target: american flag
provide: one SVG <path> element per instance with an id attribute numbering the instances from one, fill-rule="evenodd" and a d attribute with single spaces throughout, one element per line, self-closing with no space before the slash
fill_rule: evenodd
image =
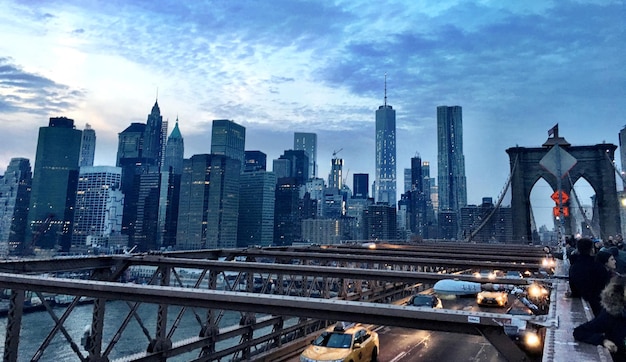
<path id="1" fill-rule="evenodd" d="M 548 131 L 548 136 L 551 137 L 553 136 L 558 137 L 558 122 L 555 126 Z"/>

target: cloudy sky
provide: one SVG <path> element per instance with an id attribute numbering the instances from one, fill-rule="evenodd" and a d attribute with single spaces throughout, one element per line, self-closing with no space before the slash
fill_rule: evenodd
<path id="1" fill-rule="evenodd" d="M 374 179 L 374 112 L 383 102 L 386 73 L 388 102 L 397 111 L 398 189 L 402 189 L 403 169 L 410 167 L 410 158 L 417 154 L 430 163 L 432 176 L 437 175 L 436 107 L 440 105 L 462 105 L 465 154 L 469 203 L 478 204 L 484 196 L 497 199 L 509 176 L 509 160 L 505 150 L 511 146 L 537 147 L 547 140 L 548 130 L 558 123 L 561 135 L 574 145 L 590 145 L 605 142 L 618 144 L 618 133 L 625 124 L 624 107 L 626 103 L 626 9 L 623 0 L 478 0 L 334 1 L 260 0 L 164 1 L 0 0 L 0 173 L 4 171 L 11 157 L 28 157 L 34 165 L 38 127 L 47 126 L 49 116 L 73 117 L 79 130 L 88 122 L 97 132 L 96 165 L 114 165 L 118 134 L 132 122 L 144 122 L 157 96 L 162 113 L 172 127 L 176 117 L 185 140 L 185 156 L 209 152 L 212 119 L 231 119 L 247 128 L 246 150 L 263 150 L 271 161 L 293 146 L 293 132 L 315 132 L 318 136 L 319 175 L 326 179 L 333 151 L 343 158 L 349 186 L 354 173 L 368 173 Z M 553 206 L 546 185 L 539 184 L 532 193 L 537 215 Z"/>

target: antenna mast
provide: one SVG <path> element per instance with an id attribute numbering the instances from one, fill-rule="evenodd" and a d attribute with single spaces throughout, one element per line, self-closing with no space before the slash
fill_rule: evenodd
<path id="1" fill-rule="evenodd" d="M 386 109 L 387 103 L 387 83 L 386 81 L 387 77 L 387 73 L 385 73 L 384 84 L 384 105 Z"/>

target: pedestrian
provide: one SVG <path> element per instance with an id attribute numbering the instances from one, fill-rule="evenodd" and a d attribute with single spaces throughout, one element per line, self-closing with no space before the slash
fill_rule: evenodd
<path id="1" fill-rule="evenodd" d="M 612 277 L 619 275 L 616 270 L 616 266 L 617 264 L 615 256 L 617 255 L 616 250 L 613 254 L 609 249 L 605 249 L 597 252 L 595 256 L 595 261 L 604 267 L 605 274 L 598 281 L 598 283 L 602 283 L 605 287 L 608 284 Z"/>
<path id="2" fill-rule="evenodd" d="M 603 265 L 595 261 L 593 252 L 594 244 L 592 240 L 587 238 L 582 238 L 577 240 L 577 251 L 571 255 L 571 265 L 569 269 L 569 283 L 572 297 L 581 297 L 589 303 L 594 315 L 598 315 L 601 309 L 600 298 L 600 293 L 606 284 L 608 273 Z"/>
<path id="3" fill-rule="evenodd" d="M 617 251 L 616 262 L 617 260 L 616 266 L 617 264 L 616 269 L 618 273 L 623 275 L 626 274 L 626 250 L 624 250 L 624 243 L 621 241 L 616 244 L 618 245 L 609 249 L 612 249 L 612 251 L 614 247 Z"/>
<path id="4" fill-rule="evenodd" d="M 601 345 L 608 349 L 612 357 L 614 362 L 626 362 L 626 278 L 619 276 L 611 279 L 611 281 L 601 293 L 601 302 L 603 309 L 594 319 L 579 326 L 574 329 L 573 334 L 574 338 L 578 341 L 595 345 Z"/>

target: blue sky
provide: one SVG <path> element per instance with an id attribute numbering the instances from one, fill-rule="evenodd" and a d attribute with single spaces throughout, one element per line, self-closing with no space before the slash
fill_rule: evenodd
<path id="1" fill-rule="evenodd" d="M 463 128 L 469 203 L 478 204 L 484 196 L 498 198 L 509 173 L 508 147 L 538 147 L 547 139 L 547 131 L 558 122 L 561 135 L 574 145 L 618 143 L 618 133 L 626 123 L 623 110 L 626 102 L 626 7 L 623 1 L 578 0 L 470 1 L 457 0 L 372 2 L 368 1 L 221 0 L 209 1 L 0 1 L 0 169 L 3 173 L 11 157 L 28 157 L 34 165 L 37 131 L 51 116 L 73 117 L 79 130 L 88 122 L 97 132 L 96 165 L 114 165 L 118 134 L 132 122 L 145 122 L 157 95 L 163 116 L 170 121 L 170 131 L 176 117 L 185 140 L 185 156 L 209 152 L 211 120 L 231 119 L 247 128 L 246 150 L 263 150 L 271 161 L 293 146 L 293 132 L 317 132 L 319 174 L 326 179 L 333 151 L 341 149 L 350 185 L 353 173 L 368 173 L 374 178 L 374 113 L 384 98 L 384 77 L 387 73 L 388 102 L 397 110 L 398 186 L 401 190 L 403 169 L 410 167 L 410 158 L 417 154 L 430 163 L 432 175 L 436 175 L 436 106 L 457 105 L 463 106 Z M 532 203 L 548 211 L 552 204 L 549 199 Z M 536 188 L 545 198 L 552 192 Z"/>

